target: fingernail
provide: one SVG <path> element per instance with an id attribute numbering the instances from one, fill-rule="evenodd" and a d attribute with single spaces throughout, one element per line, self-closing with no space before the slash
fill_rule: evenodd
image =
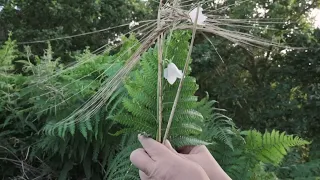
<path id="1" fill-rule="evenodd" d="M 138 134 L 138 139 L 141 140 L 146 137 L 144 136 L 146 135 L 141 134 Z"/>
<path id="2" fill-rule="evenodd" d="M 166 140 L 165 139 L 164 144 L 170 144 L 168 140 Z"/>

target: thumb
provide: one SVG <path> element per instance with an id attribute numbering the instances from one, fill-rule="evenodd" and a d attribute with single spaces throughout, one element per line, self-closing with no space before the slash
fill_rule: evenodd
<path id="1" fill-rule="evenodd" d="M 163 158 L 163 156 L 167 154 L 168 150 L 164 145 L 156 141 L 151 138 L 146 137 L 142 135 L 139 135 L 138 138 L 142 146 L 146 152 L 151 158 L 152 159 L 156 161 Z"/>
<path id="2" fill-rule="evenodd" d="M 139 175 L 141 180 L 150 180 L 151 178 L 143 172 L 144 171 L 139 170 Z"/>
<path id="3" fill-rule="evenodd" d="M 146 174 L 150 174 L 152 171 L 154 167 L 154 162 L 150 157 L 145 151 L 145 150 L 141 148 L 132 152 L 130 156 L 130 160 L 135 166 Z"/>
<path id="4" fill-rule="evenodd" d="M 172 146 L 170 142 L 167 140 L 164 142 L 165 147 L 166 147 L 172 152 L 182 158 L 183 158 L 187 159 L 185 155 L 183 154 L 178 153 Z"/>
<path id="5" fill-rule="evenodd" d="M 211 154 L 205 145 L 199 145 L 201 146 L 196 146 L 188 153 L 191 154 L 196 154 L 207 153 Z"/>
<path id="6" fill-rule="evenodd" d="M 177 151 L 172 147 L 171 143 L 167 140 L 165 140 L 164 145 L 171 151 L 175 153 L 177 153 Z"/>

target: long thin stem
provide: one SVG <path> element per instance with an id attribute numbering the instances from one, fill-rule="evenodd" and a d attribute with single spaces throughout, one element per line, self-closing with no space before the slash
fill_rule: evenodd
<path id="1" fill-rule="evenodd" d="M 200 6 L 198 5 L 196 17 L 193 27 L 192 39 L 190 45 L 188 55 L 185 64 L 182 78 L 181 79 L 177 92 L 172 109 L 170 115 L 165 133 L 163 140 L 163 144 L 165 142 L 169 135 L 169 133 L 173 119 L 174 115 L 178 102 L 182 88 L 183 83 L 184 79 L 187 74 L 187 72 L 191 58 L 191 54 L 193 49 L 193 46 L 195 38 L 197 27 L 197 23 L 199 14 Z"/>
<path id="2" fill-rule="evenodd" d="M 158 122 L 158 134 L 157 138 L 158 142 L 161 142 L 162 134 L 162 123 L 163 117 L 162 113 L 163 107 L 162 102 L 163 98 L 162 79 L 163 61 L 162 45 L 163 33 L 161 33 L 158 38 L 158 80 L 157 95 L 157 99 L 158 105 L 157 103 L 158 108 L 157 112 Z M 157 22 L 159 30 L 161 27 L 161 14 L 162 4 L 162 0 L 160 0 L 159 4 L 158 13 L 158 18 Z"/>

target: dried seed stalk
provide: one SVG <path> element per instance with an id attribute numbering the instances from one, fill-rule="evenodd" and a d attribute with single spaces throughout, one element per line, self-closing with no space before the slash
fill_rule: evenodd
<path id="1" fill-rule="evenodd" d="M 157 107 L 158 127 L 158 134 L 157 138 L 158 142 L 161 142 L 162 134 L 162 124 L 163 116 L 162 114 L 163 106 L 162 102 L 163 98 L 162 77 L 163 77 L 162 73 L 163 67 L 163 60 L 162 45 L 163 33 L 161 33 L 158 38 L 158 80 L 157 95 L 157 99 L 158 105 L 157 103 L 158 109 Z M 159 4 L 158 13 L 158 21 L 157 19 L 158 29 L 162 28 L 161 27 L 161 24 L 160 19 L 161 21 L 161 16 L 162 0 L 160 0 Z"/>
<path id="2" fill-rule="evenodd" d="M 169 135 L 169 133 L 173 119 L 174 115 L 178 102 L 182 88 L 183 83 L 184 79 L 187 74 L 187 72 L 191 58 L 191 54 L 193 49 L 193 46 L 195 38 L 197 27 L 197 23 L 199 14 L 200 6 L 198 5 L 196 18 L 194 24 L 193 23 L 193 28 L 192 39 L 190 45 L 189 50 L 185 64 L 183 73 L 183 77 L 181 79 L 174 102 L 170 115 L 165 133 L 163 140 L 163 144 L 165 142 Z"/>

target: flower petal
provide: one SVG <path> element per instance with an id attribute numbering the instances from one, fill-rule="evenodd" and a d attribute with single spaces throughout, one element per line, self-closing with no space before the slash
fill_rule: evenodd
<path id="1" fill-rule="evenodd" d="M 206 16 L 201 12 L 203 12 L 203 8 L 200 7 L 199 12 L 199 14 L 197 22 L 198 25 L 204 25 L 205 20 L 206 22 L 207 17 L 208 16 Z M 191 19 L 192 23 L 195 23 L 197 14 L 197 7 L 193 9 L 189 14 L 189 15 Z"/>
<path id="2" fill-rule="evenodd" d="M 181 79 L 183 77 L 183 73 L 182 70 L 179 70 L 177 73 L 177 78 Z"/>
<path id="3" fill-rule="evenodd" d="M 177 78 L 173 76 L 169 76 L 167 79 L 167 80 L 172 86 L 174 84 L 177 79 Z"/>
<path id="4" fill-rule="evenodd" d="M 174 76 L 181 79 L 183 75 L 182 71 L 178 69 L 178 68 L 174 63 L 170 63 L 169 65 L 168 63 L 168 68 L 170 76 Z"/>
<path id="5" fill-rule="evenodd" d="M 164 78 L 166 78 L 167 80 L 168 76 L 168 68 L 167 68 L 165 69 L 164 70 Z"/>
<path id="6" fill-rule="evenodd" d="M 164 78 L 168 80 L 167 81 L 172 85 L 175 82 L 177 78 L 180 78 L 180 80 L 183 76 L 183 74 L 181 70 L 179 70 L 177 66 L 173 63 L 169 63 L 167 68 L 165 69 L 164 70 Z"/>

